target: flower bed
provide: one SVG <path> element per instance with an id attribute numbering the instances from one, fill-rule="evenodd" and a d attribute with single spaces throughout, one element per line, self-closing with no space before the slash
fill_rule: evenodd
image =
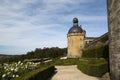
<path id="1" fill-rule="evenodd" d="M 34 70 L 29 72 L 28 73 L 23 75 L 19 77 L 14 78 L 13 80 L 46 80 L 50 77 L 55 73 L 55 68 L 53 64 L 49 63 L 45 64 L 47 63 L 44 64 L 37 69 Z"/>
<path id="2" fill-rule="evenodd" d="M 15 77 L 17 77 L 21 76 L 21 75 L 33 70 L 38 68 L 40 64 L 40 62 L 35 63 L 33 62 L 28 62 L 24 63 L 20 61 L 18 62 L 17 62 L 9 64 L 5 63 L 0 65 L 0 80 L 9 80 Z"/>

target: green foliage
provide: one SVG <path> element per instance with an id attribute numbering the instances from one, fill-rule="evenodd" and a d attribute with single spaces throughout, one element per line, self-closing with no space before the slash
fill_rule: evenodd
<path id="1" fill-rule="evenodd" d="M 58 58 L 66 55 L 67 51 L 67 49 L 65 48 L 51 47 L 53 48 L 46 48 L 40 49 L 42 48 L 37 48 L 33 51 L 29 52 L 25 55 L 25 58 L 29 59 L 33 58 L 31 59 L 38 58 Z"/>
<path id="2" fill-rule="evenodd" d="M 78 69 L 79 69 L 84 73 L 92 76 L 101 77 L 104 73 L 108 72 L 108 63 L 105 59 L 101 58 L 96 59 L 98 58 L 94 59 L 95 58 L 86 59 L 88 58 L 84 59 L 80 59 L 79 63 L 78 64 Z"/>
<path id="3" fill-rule="evenodd" d="M 21 76 L 22 77 L 15 78 L 12 80 L 46 80 L 55 73 L 55 68 L 53 64 L 49 63 L 47 64 L 45 64 L 41 66 L 37 69 L 27 73 Z"/>
<path id="4" fill-rule="evenodd" d="M 83 54 L 82 57 L 85 58 L 109 58 L 109 50 L 108 45 L 101 45 L 103 46 L 98 46 L 91 48 L 83 50 Z"/>
<path id="5" fill-rule="evenodd" d="M 104 73 L 109 72 L 109 68 L 108 63 L 109 65 L 108 61 L 109 63 L 108 59 L 109 61 L 109 49 L 108 45 L 101 45 L 103 46 L 98 46 L 91 48 L 87 49 L 86 48 L 83 52 L 82 58 L 86 58 L 87 59 L 80 60 L 79 65 L 78 63 L 78 68 L 83 72 L 89 75 L 94 76 L 101 77 Z M 108 38 L 106 37 L 104 37 L 104 39 L 101 40 L 104 41 Z"/>
<path id="6" fill-rule="evenodd" d="M 36 59 L 49 58 L 57 58 L 61 57 L 66 56 L 67 52 L 67 48 L 63 48 L 53 47 L 51 48 L 46 48 L 40 49 L 42 48 L 37 48 L 33 51 L 27 52 L 27 54 L 21 55 L 0 55 L 0 63 L 3 63 L 8 62 L 6 63 L 13 62 L 22 61 L 26 59 Z"/>
<path id="7" fill-rule="evenodd" d="M 55 64 L 56 65 L 77 65 L 78 59 L 54 59 L 53 61 Z"/>
<path id="8" fill-rule="evenodd" d="M 3 67 L 0 63 L 0 80 L 2 80 L 3 68 Z"/>

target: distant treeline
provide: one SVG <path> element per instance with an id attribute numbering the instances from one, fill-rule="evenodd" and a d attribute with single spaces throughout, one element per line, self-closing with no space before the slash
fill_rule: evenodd
<path id="1" fill-rule="evenodd" d="M 40 49 L 42 48 L 37 48 L 33 51 L 29 52 L 28 51 L 25 57 L 27 59 L 31 59 L 32 57 L 32 59 L 36 58 L 40 59 L 38 58 L 58 58 L 66 55 L 67 51 L 67 49 L 65 48 L 51 47 L 53 48 L 46 48 Z"/>
<path id="2" fill-rule="evenodd" d="M 1 64 L 3 62 L 12 62 L 16 61 L 14 62 L 18 61 L 22 61 L 26 59 L 37 59 L 50 58 L 59 58 L 67 55 L 67 48 L 63 48 L 54 47 L 50 48 L 46 48 L 40 49 L 42 48 L 37 48 L 33 51 L 27 52 L 26 54 L 22 55 L 15 55 L 9 56 L 11 55 L 7 56 L 8 55 L 0 57 L 0 60 Z"/>

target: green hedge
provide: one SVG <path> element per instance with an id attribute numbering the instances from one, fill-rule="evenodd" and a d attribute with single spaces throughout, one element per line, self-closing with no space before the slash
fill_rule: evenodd
<path id="1" fill-rule="evenodd" d="M 54 59 L 53 61 L 55 64 L 56 65 L 77 65 L 78 59 Z"/>
<path id="2" fill-rule="evenodd" d="M 22 77 L 15 78 L 12 80 L 46 80 L 50 77 L 55 73 L 55 69 L 54 65 L 49 64 L 45 64 L 41 66 L 37 69 L 27 73 L 21 76 Z"/>
<path id="3" fill-rule="evenodd" d="M 108 62 L 104 59 L 102 58 L 98 59 L 94 59 L 90 58 L 92 59 L 80 59 L 79 63 L 78 64 L 78 69 L 80 69 L 83 73 L 93 76 L 100 77 L 107 72 L 108 72 Z"/>
<path id="4" fill-rule="evenodd" d="M 83 54 L 82 57 L 85 58 L 109 58 L 109 50 L 108 45 L 101 45 L 103 46 L 98 46 L 91 48 L 83 50 Z"/>

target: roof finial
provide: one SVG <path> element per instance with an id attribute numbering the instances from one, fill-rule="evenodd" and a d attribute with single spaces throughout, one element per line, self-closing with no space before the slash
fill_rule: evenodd
<path id="1" fill-rule="evenodd" d="M 78 23 L 78 18 L 74 17 L 73 19 L 73 23 Z"/>
<path id="2" fill-rule="evenodd" d="M 73 20 L 73 25 L 74 27 L 78 27 L 78 18 L 74 17 Z"/>

